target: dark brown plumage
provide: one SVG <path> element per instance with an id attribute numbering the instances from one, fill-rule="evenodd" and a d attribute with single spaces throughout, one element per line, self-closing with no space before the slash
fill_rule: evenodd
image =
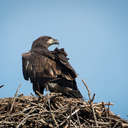
<path id="1" fill-rule="evenodd" d="M 58 44 L 58 42 L 57 40 L 47 36 L 42 36 L 33 42 L 31 49 L 29 52 L 22 54 L 22 57 L 23 75 L 25 79 L 25 80 L 29 80 L 31 81 L 33 85 L 33 89 L 36 94 L 38 94 L 37 91 L 42 94 L 43 94 L 44 88 L 46 88 L 46 86 L 48 86 L 50 91 L 54 91 L 56 92 L 55 88 L 59 88 L 60 87 L 59 91 L 61 92 L 62 89 L 69 88 L 69 90 L 72 90 L 78 94 L 76 94 L 77 96 L 75 97 L 82 97 L 77 87 L 75 79 L 77 76 L 74 70 L 68 61 L 67 54 L 64 50 L 65 49 L 59 49 L 57 48 L 53 51 L 49 51 L 48 48 L 49 46 L 54 44 Z M 74 92 L 73 95 L 75 95 Z"/>

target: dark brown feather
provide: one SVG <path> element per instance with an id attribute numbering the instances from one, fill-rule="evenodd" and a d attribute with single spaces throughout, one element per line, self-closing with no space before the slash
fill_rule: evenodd
<path id="1" fill-rule="evenodd" d="M 65 48 L 59 49 L 57 48 L 53 51 L 51 52 L 55 55 L 56 59 L 56 62 L 61 65 L 62 68 L 61 71 L 62 69 L 65 75 L 66 73 L 70 74 L 72 78 L 76 78 L 77 76 L 76 72 L 75 71 L 72 67 L 69 62 L 68 63 L 69 58 L 67 58 L 67 54 L 64 49 Z"/>
<path id="2" fill-rule="evenodd" d="M 27 80 L 30 78 L 31 81 L 33 81 L 44 78 L 50 78 L 48 79 L 53 78 L 51 79 L 56 78 L 57 75 L 61 75 L 61 69 L 54 60 L 51 59 L 45 56 L 43 56 L 39 54 L 33 52 L 29 52 L 27 53 L 26 53 L 22 55 L 23 69 L 24 78 Z"/>

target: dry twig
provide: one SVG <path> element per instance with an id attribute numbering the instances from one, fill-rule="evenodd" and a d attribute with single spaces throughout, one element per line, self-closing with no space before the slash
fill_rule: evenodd
<path id="1" fill-rule="evenodd" d="M 93 98 L 91 98 L 91 94 L 89 89 L 87 85 L 83 79 L 82 81 L 84 84 L 88 92 L 89 100 L 90 105 L 92 109 L 95 122 L 95 123 L 98 128 L 97 117 L 96 119 L 95 111 L 93 106 L 93 102 L 95 95 L 94 93 Z M 93 99 L 93 100 L 92 101 L 92 99 Z"/>
<path id="2" fill-rule="evenodd" d="M 10 114 L 12 112 L 15 101 L 16 98 L 18 94 L 18 92 L 21 86 L 21 84 L 20 84 L 17 89 L 15 94 L 13 100 L 10 110 Z"/>

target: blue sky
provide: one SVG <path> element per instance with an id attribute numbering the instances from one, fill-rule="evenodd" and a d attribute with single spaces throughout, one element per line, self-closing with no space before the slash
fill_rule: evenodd
<path id="1" fill-rule="evenodd" d="M 107 102 L 111 102 L 115 104 L 111 109 L 116 113 L 127 119 L 126 115 L 128 114 L 128 102 L 127 98 L 128 94 L 128 38 L 128 0 L 66 0 L 62 1 L 58 0 L 14 0 L 1 0 L 0 3 L 0 59 L 1 57 L 0 66 L 0 84 L 4 84 L 6 86 L 0 89 L 0 97 L 9 97 L 13 96 L 19 84 L 23 84 L 19 92 L 29 95 L 32 91 L 31 83 L 23 79 L 21 63 L 21 54 L 29 50 L 33 41 L 40 36 L 44 35 L 48 35 L 58 39 L 60 42 L 59 48 L 64 47 L 68 54 L 70 59 L 70 62 L 76 71 L 79 75 L 77 80 L 79 88 L 86 99 L 88 98 L 87 93 L 81 81 L 83 79 L 86 81 L 92 93 L 96 93 L 96 97 L 95 101 L 98 102 L 104 101 Z"/>

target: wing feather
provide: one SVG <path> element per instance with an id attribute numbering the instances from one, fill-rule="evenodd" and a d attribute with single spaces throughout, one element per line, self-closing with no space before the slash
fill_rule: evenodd
<path id="1" fill-rule="evenodd" d="M 30 64 L 29 59 L 30 53 L 24 53 L 26 54 L 22 54 L 22 65 L 23 75 L 25 80 L 29 80 L 29 68 Z"/>
<path id="2" fill-rule="evenodd" d="M 58 66 L 57 66 L 55 61 L 45 56 L 37 54 L 38 53 L 29 52 L 22 55 L 22 63 L 23 75 L 25 79 L 25 80 L 29 80 L 29 78 L 32 82 L 34 81 L 41 80 L 43 78 L 55 78 L 59 75 L 61 75 L 61 68 Z"/>
<path id="3" fill-rule="evenodd" d="M 77 75 L 75 71 L 68 61 L 70 59 L 67 58 L 67 54 L 62 47 L 62 49 L 60 49 L 57 48 L 53 51 L 52 52 L 55 56 L 57 64 L 58 62 L 61 66 L 62 73 L 63 72 L 66 76 L 64 77 L 69 77 L 73 79 L 77 77 Z"/>

